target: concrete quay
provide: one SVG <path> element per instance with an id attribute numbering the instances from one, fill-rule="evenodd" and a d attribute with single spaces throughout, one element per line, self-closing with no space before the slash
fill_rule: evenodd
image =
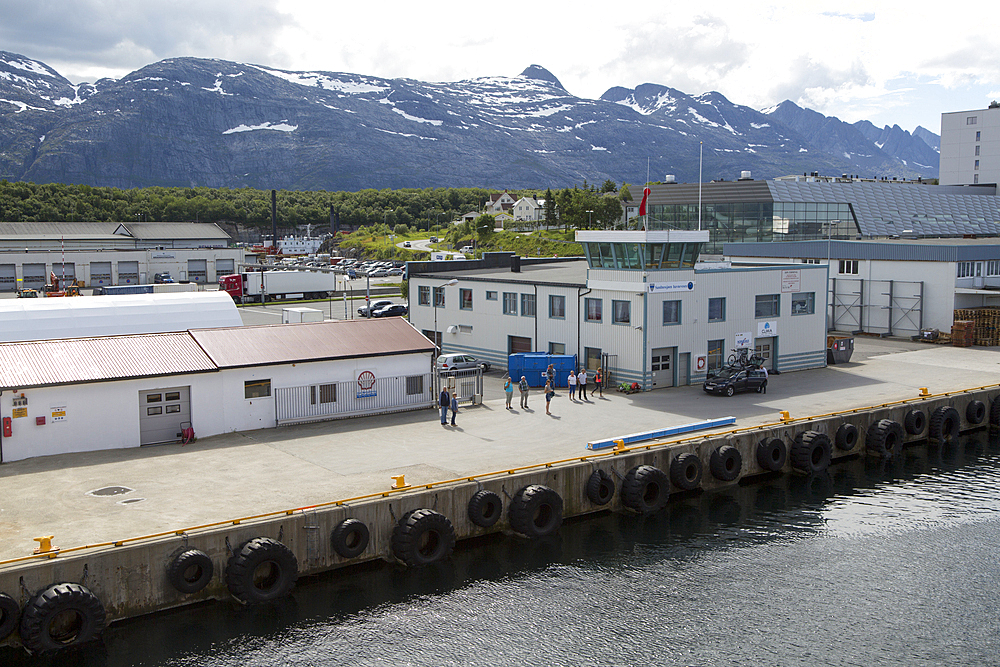
<path id="1" fill-rule="evenodd" d="M 533 391 L 528 410 L 504 410 L 501 373 L 488 374 L 485 404 L 460 411 L 456 427 L 441 427 L 437 412 L 429 410 L 310 424 L 206 438 L 191 444 L 62 455 L 0 465 L 0 561 L 28 556 L 36 546 L 35 537 L 53 535 L 53 546 L 63 549 L 176 530 L 258 514 L 295 508 L 389 490 L 395 475 L 404 475 L 408 484 L 417 485 L 585 455 L 588 441 L 730 415 L 737 417 L 737 428 L 775 422 L 782 410 L 797 418 L 916 397 L 921 386 L 938 393 L 1000 383 L 1000 349 L 966 348 L 859 337 L 851 364 L 772 376 L 766 395 L 744 394 L 731 398 L 708 396 L 697 385 L 630 395 L 609 391 L 586 402 L 570 402 L 565 388 L 553 399 L 551 416 L 545 415 L 543 395 Z M 94 491 L 114 487 L 128 490 L 116 495 L 94 495 Z"/>

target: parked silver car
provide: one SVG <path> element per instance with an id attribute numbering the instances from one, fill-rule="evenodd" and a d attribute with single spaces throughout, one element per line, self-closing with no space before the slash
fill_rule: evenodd
<path id="1" fill-rule="evenodd" d="M 436 362 L 436 367 L 439 373 L 443 373 L 457 370 L 474 369 L 478 367 L 482 367 L 484 371 L 489 371 L 490 365 L 488 362 L 479 360 L 471 355 L 456 353 L 438 355 Z"/>

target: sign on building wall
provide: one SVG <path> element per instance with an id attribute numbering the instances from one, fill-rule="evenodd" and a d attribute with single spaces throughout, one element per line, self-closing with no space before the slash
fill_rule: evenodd
<path id="1" fill-rule="evenodd" d="M 52 422 L 62 422 L 67 420 L 66 406 L 56 406 L 51 408 L 51 418 Z"/>
<path id="2" fill-rule="evenodd" d="M 707 367 L 707 355 L 698 355 L 695 359 L 695 368 L 696 372 L 702 372 L 706 371 Z"/>
<path id="3" fill-rule="evenodd" d="M 649 293 L 671 292 L 684 291 L 693 291 L 695 283 L 692 281 L 675 281 L 677 282 L 655 283 L 649 283 L 647 289 Z"/>
<path id="4" fill-rule="evenodd" d="M 377 396 L 376 381 L 375 375 L 372 371 L 366 370 L 360 372 L 357 379 L 358 390 L 357 393 L 357 398 L 373 397 Z"/>
<path id="5" fill-rule="evenodd" d="M 770 337 L 777 336 L 777 321 L 770 320 L 768 321 L 762 321 L 758 323 L 757 337 L 761 338 L 764 337 Z"/>
<path id="6" fill-rule="evenodd" d="M 792 269 L 790 270 L 781 270 L 781 293 L 793 293 L 801 291 L 801 269 Z"/>
<path id="7" fill-rule="evenodd" d="M 752 346 L 752 339 L 751 332 L 743 332 L 735 334 L 735 348 L 739 349 L 744 348 L 748 348 Z"/>

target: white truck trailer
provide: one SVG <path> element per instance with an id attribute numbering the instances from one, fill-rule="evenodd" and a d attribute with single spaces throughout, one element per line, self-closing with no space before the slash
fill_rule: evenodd
<path id="1" fill-rule="evenodd" d="M 237 303 L 261 302 L 263 297 L 268 300 L 307 299 L 318 299 L 330 297 L 334 290 L 335 275 L 328 272 L 289 270 L 270 270 L 259 272 L 252 272 L 222 276 L 219 282 L 219 289 L 228 293 Z"/>

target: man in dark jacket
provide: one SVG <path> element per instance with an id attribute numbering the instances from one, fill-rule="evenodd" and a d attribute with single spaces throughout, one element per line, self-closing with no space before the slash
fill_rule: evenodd
<path id="1" fill-rule="evenodd" d="M 442 425 L 447 425 L 447 416 L 450 405 L 450 398 L 448 388 L 443 388 L 439 397 L 440 415 Z"/>

